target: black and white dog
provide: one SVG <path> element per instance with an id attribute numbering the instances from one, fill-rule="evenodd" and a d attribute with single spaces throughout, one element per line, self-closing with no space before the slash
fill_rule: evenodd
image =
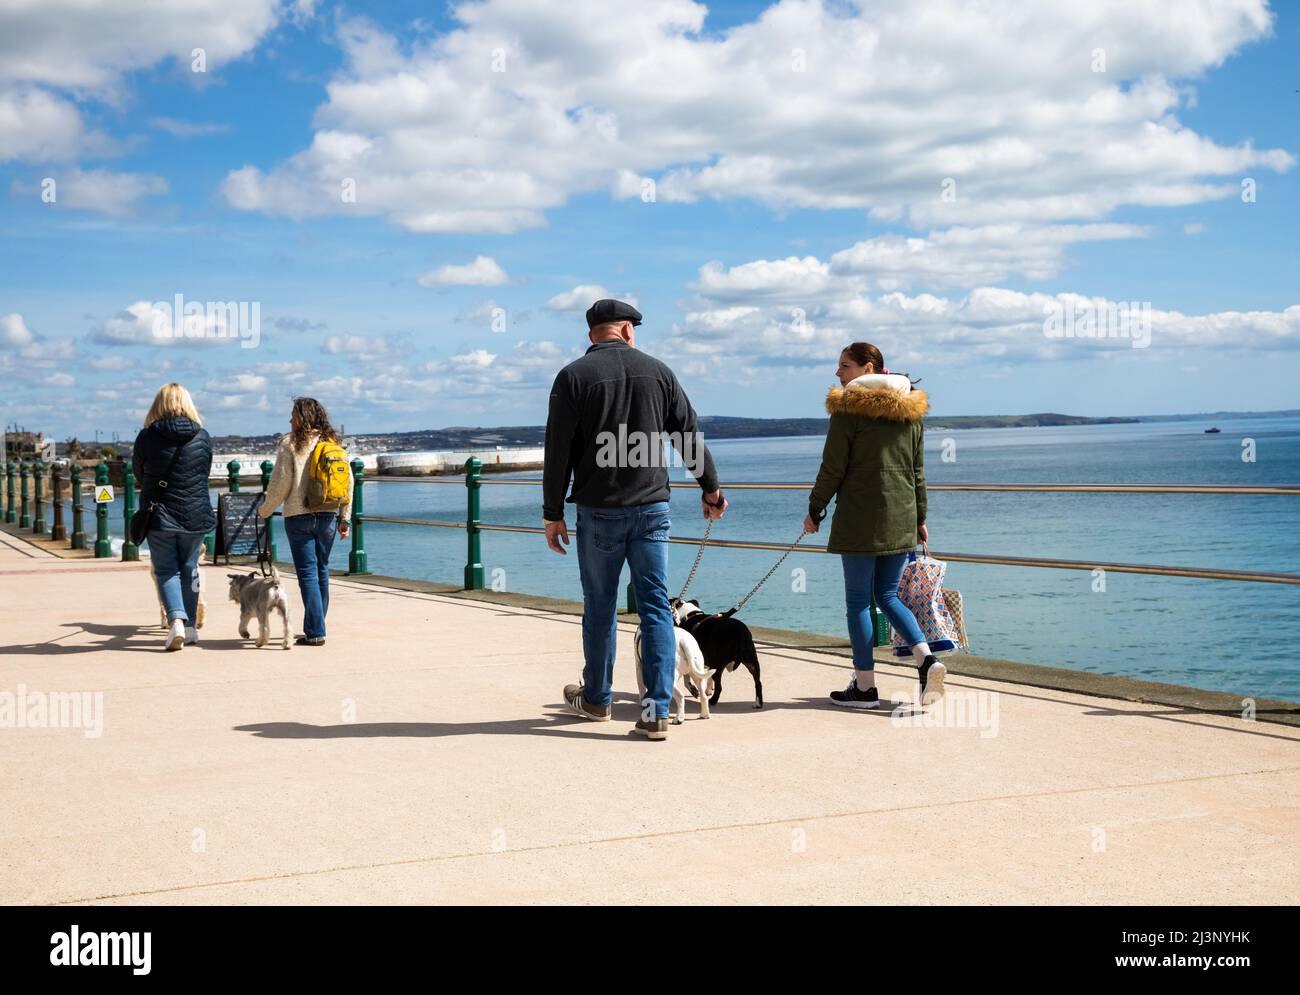
<path id="1" fill-rule="evenodd" d="M 748 669 L 754 681 L 755 693 L 755 709 L 764 707 L 759 662 L 751 633 L 747 626 L 737 618 L 703 613 L 697 600 L 681 601 L 675 598 L 671 603 L 676 624 L 694 637 L 703 655 L 705 667 L 713 672 L 711 705 L 718 703 L 721 691 L 721 676 L 724 671 L 732 671 L 742 664 Z"/>

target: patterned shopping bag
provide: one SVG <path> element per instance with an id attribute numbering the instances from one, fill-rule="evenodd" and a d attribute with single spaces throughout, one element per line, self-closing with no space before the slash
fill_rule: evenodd
<path id="1" fill-rule="evenodd" d="M 946 563 L 930 556 L 926 545 L 921 556 L 912 551 L 899 583 L 898 597 L 913 613 L 934 655 L 957 652 L 962 646 L 959 628 L 946 603 L 942 583 L 946 570 Z M 910 650 L 895 627 L 891 635 L 895 656 L 902 658 L 910 657 Z"/>

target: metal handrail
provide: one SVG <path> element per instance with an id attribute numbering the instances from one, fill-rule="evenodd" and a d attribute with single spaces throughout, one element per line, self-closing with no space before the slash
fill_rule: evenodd
<path id="1" fill-rule="evenodd" d="M 1243 485 L 1068 483 L 999 483 L 939 484 L 927 483 L 927 490 L 946 491 L 1076 493 L 1218 494 L 1247 495 L 1300 495 L 1300 485 L 1283 484 Z M 369 482 L 400 483 L 425 483 L 464 486 L 464 475 L 450 475 L 433 477 L 378 475 L 364 478 Z M 812 488 L 812 483 L 750 482 L 725 484 L 723 490 L 773 490 L 806 491 Z M 537 486 L 544 482 L 539 478 L 511 479 L 495 479 L 480 477 L 480 485 Z M 694 481 L 670 481 L 670 487 L 692 489 L 699 487 Z"/>
<path id="2" fill-rule="evenodd" d="M 932 555 L 949 562 L 1091 571 L 1099 569 L 1108 572 L 1291 585 L 1300 585 L 1300 574 L 1260 571 L 1248 571 L 1095 561 L 955 553 L 933 551 Z M 366 515 L 365 521 L 432 527 L 467 529 L 467 523 L 446 521 L 411 519 Z M 790 548 L 789 544 L 710 539 L 710 547 L 769 551 L 784 551 Z M 544 534 L 546 529 L 529 526 L 515 526 L 479 522 L 474 526 L 481 531 Z M 703 540 L 699 537 L 668 537 L 668 543 L 696 546 Z M 801 545 L 795 551 L 825 554 L 829 552 L 825 545 Z"/>
<path id="3" fill-rule="evenodd" d="M 485 531 L 543 534 L 544 528 L 479 522 L 476 490 L 483 484 L 536 487 L 544 482 L 540 478 L 508 479 L 483 478 L 477 459 L 466 464 L 474 469 L 473 476 L 412 477 L 387 475 L 365 478 L 360 460 L 353 460 L 353 474 L 361 481 L 450 484 L 469 488 L 470 512 L 465 523 L 368 515 L 363 512 L 360 488 L 356 497 L 351 567 L 365 573 L 362 522 L 463 529 L 470 533 L 472 569 L 482 571 L 476 554 L 478 533 Z M 1300 585 L 1300 574 L 1263 571 L 1245 571 L 1136 563 L 1121 563 L 1050 558 L 954 553 L 935 553 L 949 562 L 1075 570 L 1100 570 L 1144 575 Z M 1260 495 L 1300 495 L 1300 485 L 1241 485 L 1025 483 L 1021 484 L 964 484 L 928 485 L 931 490 L 1005 492 L 1156 493 Z M 776 551 L 787 551 L 790 544 L 716 539 L 710 544 L 724 548 Z M 806 491 L 811 484 L 792 482 L 754 482 L 727 485 L 727 489 Z M 105 508 L 96 509 L 100 526 L 95 555 L 108 555 Z M 251 479 L 238 474 L 238 464 L 232 461 L 228 483 L 234 488 Z M 702 543 L 701 538 L 671 537 L 668 542 L 693 546 Z M 96 487 L 107 483 L 107 465 L 97 467 Z M 827 553 L 826 546 L 800 545 L 799 552 Z M 81 486 L 74 490 L 74 520 L 80 509 Z M 128 481 L 125 517 L 130 517 L 133 494 Z M 271 466 L 266 461 L 260 481 L 265 490 Z M 7 494 L 8 518 L 13 516 L 14 495 Z M 696 488 L 695 482 L 671 482 L 672 487 Z M 76 539 L 80 529 L 74 528 L 73 548 L 82 548 Z M 12 488 L 12 473 L 7 473 L 6 483 Z M 25 511 L 27 496 L 24 481 L 23 506 Z"/>

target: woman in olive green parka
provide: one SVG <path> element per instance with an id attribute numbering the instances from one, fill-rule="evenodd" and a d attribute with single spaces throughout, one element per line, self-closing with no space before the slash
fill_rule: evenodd
<path id="1" fill-rule="evenodd" d="M 805 531 L 817 532 L 833 497 L 835 504 L 827 550 L 841 555 L 844 575 L 848 629 L 853 650 L 855 676 L 845 691 L 831 692 L 832 704 L 857 708 L 876 708 L 879 702 L 874 676 L 873 628 L 870 610 L 872 599 L 908 644 L 920 668 L 921 703 L 941 696 L 946 669 L 935 658 L 912 612 L 898 599 L 897 588 L 910 551 L 928 538 L 926 523 L 927 501 L 923 457 L 923 418 L 928 410 L 928 394 L 915 388 L 908 377 L 888 372 L 879 349 L 868 343 L 853 343 L 842 351 L 836 373 L 842 386 L 830 390 L 825 401 L 830 420 L 821 465 L 810 499 Z"/>

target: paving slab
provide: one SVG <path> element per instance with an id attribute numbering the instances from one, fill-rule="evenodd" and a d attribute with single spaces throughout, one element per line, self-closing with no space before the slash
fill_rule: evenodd
<path id="1" fill-rule="evenodd" d="M 206 567 L 208 618 L 199 646 L 164 654 L 148 565 L 30 555 L 0 536 L 0 693 L 86 692 L 102 703 L 101 728 L 0 728 L 0 901 L 8 903 L 629 903 L 634 902 L 1289 903 L 1300 888 L 1300 731 L 1294 727 L 964 675 L 955 657 L 946 708 L 921 714 L 909 705 L 867 714 L 827 707 L 825 694 L 848 680 L 848 661 L 832 652 L 769 642 L 760 645 L 767 708 L 755 711 L 747 675 L 730 674 L 712 719 L 700 721 L 695 706 L 662 744 L 631 735 L 636 712 L 630 622 L 621 630 L 614 722 L 588 723 L 564 712 L 559 690 L 581 672 L 579 619 L 563 611 L 338 579 L 332 585 L 329 640 L 324 648 L 258 649 L 236 637 L 237 607 L 224 599 L 224 568 Z M 911 698 L 916 671 L 886 662 L 879 667 L 882 698 Z"/>

